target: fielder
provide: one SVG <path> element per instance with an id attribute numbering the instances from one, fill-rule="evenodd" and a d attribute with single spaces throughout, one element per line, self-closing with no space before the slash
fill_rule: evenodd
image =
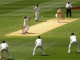
<path id="1" fill-rule="evenodd" d="M 35 13 L 35 18 L 36 22 L 40 20 L 39 19 L 40 9 L 38 5 L 37 4 L 35 8 L 34 6 L 33 13 Z"/>
<path id="2" fill-rule="evenodd" d="M 71 46 L 73 43 L 77 45 L 78 53 L 80 53 L 79 46 L 75 35 L 73 34 L 75 33 L 71 33 L 70 40 L 69 48 L 68 53 L 72 52 L 70 51 L 71 47 Z"/>
<path id="3" fill-rule="evenodd" d="M 60 8 L 57 12 L 55 16 L 57 19 L 58 17 L 58 21 L 59 23 L 61 16 L 64 20 L 64 16 L 62 12 L 62 8 Z"/>
<path id="4" fill-rule="evenodd" d="M 22 29 L 22 34 L 24 34 L 28 33 L 29 28 L 27 24 L 28 22 L 28 20 L 29 22 L 31 18 L 29 16 L 29 18 L 25 16 L 24 17 L 24 23 Z"/>
<path id="5" fill-rule="evenodd" d="M 38 48 L 41 48 L 44 56 L 45 54 L 42 44 L 42 38 L 41 40 L 39 35 L 37 40 L 36 38 L 35 44 L 36 46 L 34 48 L 33 53 L 33 57 L 36 53 L 36 49 Z"/>
<path id="6" fill-rule="evenodd" d="M 0 46 L 1 47 L 0 52 L 0 58 L 1 60 L 1 55 L 3 51 L 6 51 L 9 59 L 11 59 L 8 49 L 9 47 L 7 43 L 4 42 L 6 41 L 2 41 L 2 44 Z"/>

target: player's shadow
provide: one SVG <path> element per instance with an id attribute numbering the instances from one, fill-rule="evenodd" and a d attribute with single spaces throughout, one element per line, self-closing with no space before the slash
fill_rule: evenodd
<path id="1" fill-rule="evenodd" d="M 14 59 L 4 59 L 7 60 L 16 60 Z"/>
<path id="2" fill-rule="evenodd" d="M 80 52 L 69 52 L 72 54 L 76 53 L 79 54 L 80 54 Z"/>
<path id="3" fill-rule="evenodd" d="M 61 23 L 70 23 L 68 22 L 58 22 Z"/>
<path id="4" fill-rule="evenodd" d="M 27 33 L 30 34 L 38 34 L 36 33 Z"/>
<path id="5" fill-rule="evenodd" d="M 47 22 L 45 21 L 37 21 L 40 22 Z"/>
<path id="6" fill-rule="evenodd" d="M 75 52 L 79 54 L 80 54 L 80 52 Z"/>
<path id="7" fill-rule="evenodd" d="M 43 56 L 51 56 L 49 55 L 40 55 Z"/>

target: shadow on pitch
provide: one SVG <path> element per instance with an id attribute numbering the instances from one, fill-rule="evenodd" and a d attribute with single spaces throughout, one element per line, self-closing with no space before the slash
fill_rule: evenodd
<path id="1" fill-rule="evenodd" d="M 30 34 L 38 34 L 36 33 L 27 33 Z"/>
<path id="2" fill-rule="evenodd" d="M 70 23 L 68 22 L 58 22 L 61 23 Z"/>

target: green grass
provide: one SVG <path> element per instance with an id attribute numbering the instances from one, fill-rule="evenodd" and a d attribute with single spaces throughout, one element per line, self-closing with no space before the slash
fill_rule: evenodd
<path id="1" fill-rule="evenodd" d="M 63 11 L 66 18 L 66 13 L 65 13 L 66 11 L 65 6 L 67 2 L 67 0 L 60 0 L 62 1 L 58 0 L 5 0 L 7 1 L 3 0 L 0 0 L 0 44 L 2 40 L 4 40 L 8 43 L 10 47 L 9 48 L 10 54 L 12 58 L 12 59 L 17 60 L 79 60 L 80 58 L 80 54 L 76 53 L 77 51 L 77 49 L 75 45 L 72 45 L 71 50 L 72 53 L 69 54 L 67 53 L 68 49 L 70 33 L 73 32 L 74 32 L 77 37 L 77 39 L 80 46 L 80 20 L 79 16 L 80 18 L 80 10 L 72 10 L 72 18 L 79 18 L 78 20 L 65 25 L 55 29 L 47 32 L 43 34 L 40 35 L 43 41 L 43 44 L 45 52 L 48 56 L 42 56 L 42 52 L 39 48 L 36 52 L 36 56 L 32 56 L 34 45 L 35 47 L 35 39 L 37 39 L 37 36 L 31 37 L 33 36 L 19 37 L 5 37 L 4 35 L 18 30 L 22 28 L 23 22 L 23 16 L 31 16 L 31 21 L 27 24 L 30 26 L 40 23 L 42 23 L 40 22 L 36 23 L 35 21 L 35 17 L 32 10 L 33 10 L 34 6 L 37 4 L 39 4 L 42 11 L 42 13 L 44 17 L 44 21 L 45 21 L 49 19 L 55 18 L 56 11 L 61 7 L 63 8 Z M 72 4 L 73 8 L 74 7 L 80 6 L 80 1 L 78 0 L 74 1 L 76 0 L 70 0 Z M 7 58 L 7 54 L 4 52 L 1 56 L 6 58 L 2 60 L 8 59 Z M 43 23 L 43 20 L 41 18 L 40 19 Z"/>

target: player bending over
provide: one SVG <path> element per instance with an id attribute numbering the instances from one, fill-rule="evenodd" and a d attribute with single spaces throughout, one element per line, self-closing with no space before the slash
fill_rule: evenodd
<path id="1" fill-rule="evenodd" d="M 42 48 L 41 49 L 43 53 L 44 56 L 45 54 L 42 44 L 42 38 L 41 40 L 39 35 L 37 40 L 36 38 L 35 44 L 36 46 L 34 48 L 33 53 L 33 57 L 36 53 L 36 49 L 38 48 Z"/>
<path id="2" fill-rule="evenodd" d="M 6 41 L 2 41 L 1 45 L 0 46 L 0 58 L 1 60 L 1 55 L 3 51 L 6 51 L 9 59 L 11 59 L 8 49 L 9 47 L 7 43 L 4 42 Z"/>
<path id="3" fill-rule="evenodd" d="M 73 43 L 76 44 L 78 52 L 79 53 L 80 53 L 79 46 L 75 35 L 73 34 L 75 33 L 71 33 L 70 40 L 69 48 L 68 53 L 70 53 L 71 46 Z"/>

